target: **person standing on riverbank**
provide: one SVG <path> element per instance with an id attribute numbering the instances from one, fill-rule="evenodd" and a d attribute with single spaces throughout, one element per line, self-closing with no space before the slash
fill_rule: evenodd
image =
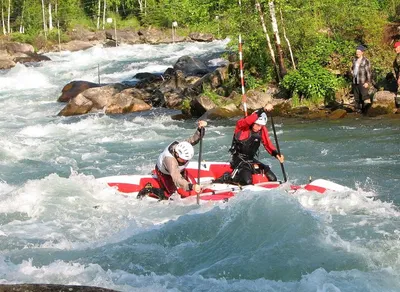
<path id="1" fill-rule="evenodd" d="M 365 113 L 368 109 L 368 103 L 370 107 L 371 102 L 372 102 L 368 92 L 369 89 L 372 84 L 371 69 L 370 61 L 363 55 L 366 49 L 363 45 L 359 45 L 356 49 L 356 56 L 353 60 L 351 69 L 352 77 L 352 89 L 354 95 L 355 105 L 357 112 Z"/>
<path id="2" fill-rule="evenodd" d="M 400 41 L 396 41 L 394 45 L 394 49 L 396 53 L 396 55 L 395 59 L 393 63 L 393 67 L 394 69 L 397 86 L 396 94 L 395 99 L 395 103 L 397 110 L 397 112 L 399 112 L 400 104 Z"/>

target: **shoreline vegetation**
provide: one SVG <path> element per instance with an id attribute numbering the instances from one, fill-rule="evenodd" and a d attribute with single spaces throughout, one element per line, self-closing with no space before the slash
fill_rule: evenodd
<path id="1" fill-rule="evenodd" d="M 154 44 L 195 41 L 208 42 L 217 39 L 231 38 L 225 56 L 226 63 L 215 69 L 190 56 L 182 56 L 173 67 L 159 76 L 144 72 L 133 77 L 139 81 L 132 86 L 125 83 L 111 84 L 96 84 L 81 80 L 73 80 L 64 87 L 58 101 L 68 103 L 59 115 L 75 115 L 95 112 L 124 113 L 147 110 L 153 107 L 164 107 L 182 110 L 181 118 L 206 116 L 210 118 L 223 118 L 242 115 L 241 72 L 237 39 L 238 35 L 242 36 L 244 75 L 247 105 L 250 112 L 270 102 L 275 105 L 274 115 L 310 119 L 328 118 L 333 119 L 342 118 L 349 114 L 357 115 L 351 91 L 351 77 L 350 66 L 357 44 L 364 44 L 367 48 L 366 54 L 371 61 L 374 79 L 370 92 L 372 103 L 363 116 L 398 118 L 400 112 L 394 104 L 395 88 L 393 77 L 392 62 L 395 56 L 391 45 L 400 38 L 400 6 L 389 0 L 356 4 L 348 0 L 340 0 L 340 5 L 323 0 L 318 0 L 311 3 L 285 4 L 272 1 L 257 1 L 234 6 L 228 1 L 198 0 L 186 1 L 138 1 L 139 5 L 124 1 L 98 0 L 89 4 L 82 0 L 48 1 L 19 5 L 20 0 L 11 0 L 8 5 L 1 3 L 7 13 L 2 15 L 2 25 L 3 35 L 0 39 L 0 69 L 10 69 L 18 62 L 27 64 L 49 60 L 43 53 L 66 50 L 71 51 L 84 50 L 96 45 L 111 47 L 123 44 Z M 198 72 L 192 71 L 197 66 L 203 69 Z"/>

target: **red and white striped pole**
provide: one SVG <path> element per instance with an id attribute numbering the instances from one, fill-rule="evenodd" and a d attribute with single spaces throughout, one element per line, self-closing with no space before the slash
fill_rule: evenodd
<path id="1" fill-rule="evenodd" d="M 243 66 L 243 59 L 242 46 L 242 42 L 241 35 L 239 32 L 239 55 L 240 73 L 241 82 L 242 96 L 242 100 L 243 108 L 245 115 L 246 117 L 247 115 L 247 109 L 246 98 L 244 81 Z M 239 5 L 241 10 L 241 1 L 239 0 Z"/>

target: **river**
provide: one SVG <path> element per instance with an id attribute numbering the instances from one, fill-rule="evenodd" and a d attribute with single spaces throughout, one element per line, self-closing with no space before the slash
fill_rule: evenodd
<path id="1" fill-rule="evenodd" d="M 19 65 L 0 73 L 0 284 L 45 283 L 95 286 L 124 291 L 350 291 L 400 291 L 400 120 L 355 117 L 332 121 L 307 121 L 275 117 L 274 121 L 281 150 L 286 159 L 284 166 L 289 182 L 282 188 L 260 192 L 244 191 L 227 203 L 195 205 L 184 200 L 160 203 L 152 200 L 141 200 L 121 194 L 96 180 L 100 177 L 121 174 L 148 174 L 153 168 L 158 155 L 170 141 L 187 138 L 195 131 L 195 120 L 179 121 L 170 118 L 179 111 L 163 109 L 124 115 L 93 114 L 73 117 L 56 116 L 65 105 L 56 102 L 64 85 L 73 80 L 99 81 L 98 68 L 101 82 L 118 82 L 131 79 L 137 72 L 162 72 L 183 55 L 203 57 L 226 50 L 227 41 L 217 41 L 210 43 L 180 43 L 164 45 L 126 45 L 116 48 L 95 47 L 85 51 L 52 53 L 46 54 L 53 60 L 32 66 Z M 208 121 L 202 156 L 207 161 L 229 161 L 229 149 L 235 120 Z M 320 194 L 312 192 L 288 194 L 286 190 L 289 184 L 305 184 L 310 177 L 327 179 L 348 187 L 348 191 Z M 277 177 L 282 180 L 281 166 L 261 149 L 259 159 L 270 164 Z"/>

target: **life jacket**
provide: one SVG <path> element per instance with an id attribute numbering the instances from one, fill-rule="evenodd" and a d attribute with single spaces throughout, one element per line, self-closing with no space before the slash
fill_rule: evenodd
<path id="1" fill-rule="evenodd" d="M 175 158 L 174 154 L 174 150 L 175 146 L 179 143 L 178 141 L 174 141 L 164 149 L 164 150 L 159 156 L 157 162 L 157 166 L 159 170 L 163 173 L 167 175 L 170 175 L 169 171 L 166 169 L 163 162 L 165 157 L 173 157 Z M 188 160 L 185 164 L 181 165 L 178 163 L 180 172 L 181 172 L 186 168 L 189 163 L 189 161 Z"/>
<path id="2" fill-rule="evenodd" d="M 242 140 L 238 140 L 243 132 L 239 131 L 233 136 L 232 145 L 230 149 L 232 155 L 236 155 L 240 156 L 243 160 L 253 160 L 256 155 L 257 157 L 258 150 L 261 143 L 262 138 L 261 135 L 261 131 L 257 132 L 254 132 L 250 130 L 250 134 L 248 138 Z"/>

